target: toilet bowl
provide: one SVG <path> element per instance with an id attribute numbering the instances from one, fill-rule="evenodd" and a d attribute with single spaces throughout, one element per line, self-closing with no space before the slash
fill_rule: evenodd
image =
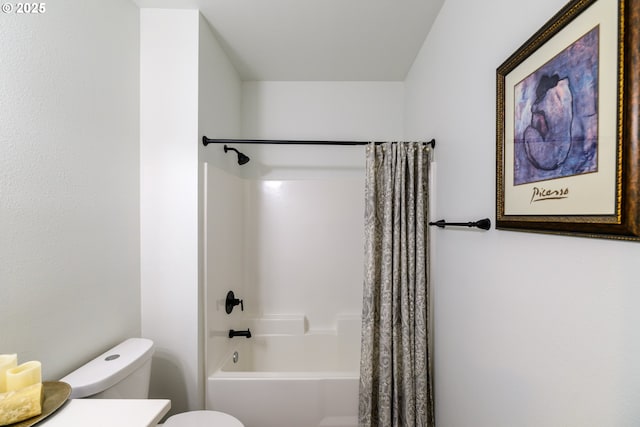
<path id="1" fill-rule="evenodd" d="M 243 425 L 240 421 L 228 414 L 216 411 L 203 410 L 201 411 L 191 411 L 175 415 L 166 420 L 163 426 L 166 427 L 197 427 L 208 426 L 243 427 Z"/>
<path id="2" fill-rule="evenodd" d="M 154 350 L 152 340 L 141 338 L 131 338 L 121 343 L 72 372 L 60 380 L 70 385 L 72 389 L 70 398 L 147 399 L 151 372 L 151 361 Z M 216 411 L 203 410 L 182 413 L 169 417 L 164 424 L 165 427 L 243 427 L 242 423 L 231 415 Z"/>

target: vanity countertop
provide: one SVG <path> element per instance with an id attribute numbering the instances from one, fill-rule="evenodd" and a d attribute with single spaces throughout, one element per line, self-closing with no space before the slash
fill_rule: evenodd
<path id="1" fill-rule="evenodd" d="M 37 427 L 131 427 L 154 427 L 169 410 L 171 405 L 170 400 L 162 399 L 71 399 L 61 408 L 37 425 Z"/>

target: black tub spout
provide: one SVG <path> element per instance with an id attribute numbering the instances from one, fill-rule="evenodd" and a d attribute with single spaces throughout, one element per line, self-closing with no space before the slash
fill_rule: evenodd
<path id="1" fill-rule="evenodd" d="M 252 337 L 251 336 L 251 333 L 249 329 L 248 329 L 245 331 L 236 331 L 230 328 L 228 337 L 231 338 L 238 336 L 242 336 L 248 338 Z"/>

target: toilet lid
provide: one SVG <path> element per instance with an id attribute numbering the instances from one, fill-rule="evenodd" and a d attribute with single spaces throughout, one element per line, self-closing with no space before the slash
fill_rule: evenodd
<path id="1" fill-rule="evenodd" d="M 240 421 L 234 417 L 228 414 L 216 411 L 204 410 L 199 411 L 193 411 L 182 413 L 169 417 L 163 425 L 166 427 L 244 427 Z"/>

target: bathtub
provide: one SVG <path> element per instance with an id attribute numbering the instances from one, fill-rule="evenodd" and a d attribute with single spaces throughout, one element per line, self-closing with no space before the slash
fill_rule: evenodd
<path id="1" fill-rule="evenodd" d="M 234 338 L 232 351 L 221 366 L 207 379 L 207 408 L 230 413 L 244 423 L 245 427 L 357 427 L 359 372 L 359 337 L 348 337 L 331 334 L 312 334 L 258 336 L 250 338 Z"/>

